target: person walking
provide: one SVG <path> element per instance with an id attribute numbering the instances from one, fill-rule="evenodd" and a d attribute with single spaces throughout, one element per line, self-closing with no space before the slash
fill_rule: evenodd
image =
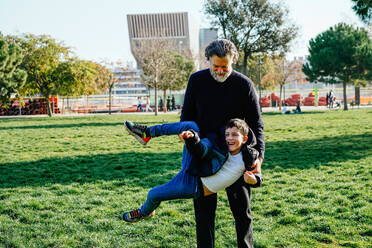
<path id="1" fill-rule="evenodd" d="M 171 101 L 170 96 L 167 97 L 166 105 L 167 111 L 170 111 L 171 109 L 170 105 Z"/>
<path id="2" fill-rule="evenodd" d="M 159 100 L 159 111 L 163 111 L 163 100 L 161 97 Z"/>
<path id="3" fill-rule="evenodd" d="M 333 90 L 331 88 L 329 95 L 330 108 L 333 108 L 335 97 Z"/>
<path id="4" fill-rule="evenodd" d="M 136 112 L 138 111 L 143 112 L 142 103 L 141 97 L 138 97 L 138 103 L 137 107 Z"/>
<path id="5" fill-rule="evenodd" d="M 171 108 L 172 110 L 176 110 L 176 103 L 174 95 L 172 95 L 171 102 Z"/>
<path id="6" fill-rule="evenodd" d="M 150 106 L 150 98 L 148 95 L 146 98 L 146 107 L 145 111 L 148 112 L 153 112 L 152 108 Z"/>

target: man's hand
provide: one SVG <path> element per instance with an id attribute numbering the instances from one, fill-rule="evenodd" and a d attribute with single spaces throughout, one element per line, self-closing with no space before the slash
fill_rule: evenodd
<path id="1" fill-rule="evenodd" d="M 246 171 L 244 174 L 244 180 L 247 184 L 251 184 L 252 185 L 257 183 L 257 180 L 255 176 L 252 172 L 253 171 Z"/>
<path id="2" fill-rule="evenodd" d="M 261 173 L 261 167 L 263 160 L 260 156 L 252 165 L 252 166 L 250 167 L 254 169 L 249 172 L 256 173 Z"/>
<path id="3" fill-rule="evenodd" d="M 184 131 L 178 135 L 180 139 L 184 144 L 185 142 L 184 138 L 185 139 L 192 138 L 194 137 L 194 133 L 190 131 Z"/>

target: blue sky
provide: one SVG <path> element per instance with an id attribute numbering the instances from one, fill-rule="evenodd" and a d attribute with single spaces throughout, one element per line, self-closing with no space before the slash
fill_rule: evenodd
<path id="1" fill-rule="evenodd" d="M 0 31 L 4 34 L 18 34 L 22 33 L 47 34 L 71 47 L 77 56 L 82 59 L 94 60 L 98 62 L 104 59 L 111 61 L 121 60 L 126 62 L 134 60 L 130 52 L 126 14 L 177 12 L 188 12 L 203 27 L 209 27 L 208 21 L 202 13 L 203 0 L 0 0 Z M 293 45 L 289 57 L 307 55 L 307 41 L 340 21 L 361 26 L 362 24 L 351 9 L 351 0 L 281 0 L 289 7 L 289 16 L 300 28 L 299 37 Z"/>

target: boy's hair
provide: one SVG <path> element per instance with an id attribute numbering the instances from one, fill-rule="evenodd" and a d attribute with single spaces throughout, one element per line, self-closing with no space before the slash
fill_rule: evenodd
<path id="1" fill-rule="evenodd" d="M 225 128 L 227 129 L 228 128 L 236 127 L 243 136 L 248 136 L 249 130 L 249 128 L 247 124 L 244 120 L 236 118 L 232 119 L 230 119 L 227 123 Z"/>

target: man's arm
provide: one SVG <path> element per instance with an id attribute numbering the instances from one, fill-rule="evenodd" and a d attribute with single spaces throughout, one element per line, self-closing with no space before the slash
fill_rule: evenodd
<path id="1" fill-rule="evenodd" d="M 193 89 L 192 84 L 193 86 L 193 75 L 191 75 L 189 79 L 187 87 L 185 93 L 183 105 L 182 107 L 180 121 L 195 121 L 195 115 L 194 117 L 195 111 L 195 103 L 193 97 Z"/>
<path id="2" fill-rule="evenodd" d="M 260 162 L 259 165 L 261 165 L 264 158 L 265 145 L 264 138 L 264 125 L 262 120 L 261 111 L 258 99 L 257 94 L 253 86 L 253 82 L 250 81 L 249 86 L 249 95 L 246 102 L 245 120 L 249 126 L 253 131 L 256 137 L 257 143 L 254 147 L 259 153 Z M 258 165 L 258 161 L 256 164 Z"/>

